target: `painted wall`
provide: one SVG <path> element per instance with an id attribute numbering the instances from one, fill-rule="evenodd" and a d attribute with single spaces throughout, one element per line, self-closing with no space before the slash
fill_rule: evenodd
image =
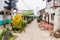
<path id="1" fill-rule="evenodd" d="M 44 13 L 42 19 L 44 20 L 46 19 L 44 19 L 45 15 Z"/>
<path id="2" fill-rule="evenodd" d="M 50 12 L 50 23 L 54 24 L 54 20 L 51 20 L 51 14 L 55 13 L 55 9 L 51 8 L 49 14 Z"/>
<path id="3" fill-rule="evenodd" d="M 0 0 L 0 11 L 3 10 L 5 3 L 4 5 L 4 0 Z"/>
<path id="4" fill-rule="evenodd" d="M 4 18 L 3 20 L 3 15 L 0 15 L 0 26 L 4 24 L 4 20 L 3 22 Z"/>
<path id="5" fill-rule="evenodd" d="M 55 6 L 60 6 L 60 0 L 55 0 Z"/>
<path id="6" fill-rule="evenodd" d="M 53 0 L 51 2 L 47 2 L 46 6 L 47 6 L 46 12 L 48 12 L 49 16 L 49 22 L 54 24 L 54 31 L 58 31 L 56 30 L 60 29 L 60 7 L 56 9 L 51 8 L 49 7 L 55 6 L 53 4 Z M 60 0 L 56 0 L 55 3 L 56 6 L 59 6 L 60 4 Z M 55 13 L 54 20 L 51 20 L 51 14 L 54 13 Z M 46 21 L 48 21 L 47 18 Z"/>
<path id="7" fill-rule="evenodd" d="M 11 22 L 11 15 L 7 15 L 6 18 L 6 24 L 10 24 Z M 0 15 L 0 26 L 4 25 L 4 20 L 3 15 Z"/>
<path id="8" fill-rule="evenodd" d="M 59 12 L 60 8 L 57 8 L 55 11 L 54 23 L 54 31 L 55 31 L 60 29 L 60 13 Z"/>

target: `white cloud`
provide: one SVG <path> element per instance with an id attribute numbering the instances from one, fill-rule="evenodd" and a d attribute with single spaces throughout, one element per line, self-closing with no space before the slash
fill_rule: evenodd
<path id="1" fill-rule="evenodd" d="M 43 2 L 42 0 L 23 0 L 25 2 L 25 4 L 23 3 L 22 0 L 19 0 L 17 4 L 17 7 L 19 10 L 30 10 L 30 9 L 35 9 L 36 7 L 39 7 L 39 10 L 43 8 L 46 6 L 46 2 L 45 1 Z M 27 4 L 25 5 L 25 4 Z M 26 6 L 26 5 L 28 5 Z M 28 8 L 28 7 L 30 7 Z M 31 8 L 29 9 L 29 8 Z"/>

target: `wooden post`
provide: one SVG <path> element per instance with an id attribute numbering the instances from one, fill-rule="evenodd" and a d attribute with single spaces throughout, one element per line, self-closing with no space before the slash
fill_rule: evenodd
<path id="1" fill-rule="evenodd" d="M 4 27 L 6 27 L 6 9 L 4 9 L 3 13 L 4 11 Z"/>
<path id="2" fill-rule="evenodd" d="M 13 7 L 10 12 L 11 14 L 11 21 L 13 18 Z M 12 29 L 13 31 L 13 26 L 11 22 Z"/>
<path id="3" fill-rule="evenodd" d="M 11 21 L 13 18 L 13 7 L 10 12 L 11 14 Z"/>

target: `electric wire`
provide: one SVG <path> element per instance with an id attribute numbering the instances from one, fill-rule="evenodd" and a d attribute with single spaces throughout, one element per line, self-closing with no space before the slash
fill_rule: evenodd
<path id="1" fill-rule="evenodd" d="M 22 0 L 21 0 L 25 6 L 29 9 L 32 9 Z"/>

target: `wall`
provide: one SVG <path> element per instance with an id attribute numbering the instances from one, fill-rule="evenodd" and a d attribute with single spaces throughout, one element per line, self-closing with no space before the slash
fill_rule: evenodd
<path id="1" fill-rule="evenodd" d="M 0 0 L 0 11 L 3 10 L 4 6 L 4 0 Z"/>
<path id="2" fill-rule="evenodd" d="M 55 11 L 54 23 L 54 31 L 56 31 L 60 29 L 60 17 L 59 12 L 60 8 L 57 8 Z"/>
<path id="3" fill-rule="evenodd" d="M 60 6 L 60 0 L 55 0 L 55 6 Z"/>
<path id="4" fill-rule="evenodd" d="M 44 19 L 45 15 L 44 13 L 42 19 L 44 20 L 46 19 Z"/>

